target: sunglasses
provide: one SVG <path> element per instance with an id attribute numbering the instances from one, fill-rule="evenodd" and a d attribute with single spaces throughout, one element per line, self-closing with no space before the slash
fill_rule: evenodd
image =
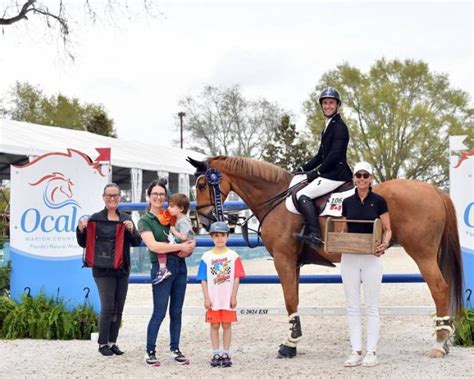
<path id="1" fill-rule="evenodd" d="M 111 199 L 119 199 L 120 197 L 120 195 L 118 194 L 104 194 L 104 196 L 103 194 L 104 198 Z"/>
<path id="2" fill-rule="evenodd" d="M 369 173 L 357 173 L 356 172 L 355 177 L 359 179 L 362 177 L 365 179 L 367 179 L 371 176 L 370 175 Z"/>

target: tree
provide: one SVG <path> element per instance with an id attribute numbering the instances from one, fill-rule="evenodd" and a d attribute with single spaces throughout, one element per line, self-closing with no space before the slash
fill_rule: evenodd
<path id="1" fill-rule="evenodd" d="M 274 140 L 268 143 L 265 147 L 263 159 L 267 161 L 275 164 L 289 171 L 293 171 L 298 167 L 304 164 L 310 157 L 307 140 L 300 138 L 299 132 L 297 132 L 295 124 L 290 123 L 290 117 L 288 114 L 284 114 L 281 119 L 281 121 L 275 131 Z"/>
<path id="2" fill-rule="evenodd" d="M 191 137 L 184 140 L 192 140 L 196 145 L 189 147 L 209 155 L 233 155 L 260 158 L 267 142 L 273 137 L 275 129 L 281 116 L 282 112 L 278 106 L 264 99 L 250 100 L 243 97 L 238 86 L 225 89 L 207 86 L 198 97 L 189 96 L 180 100 L 179 104 L 185 112 L 187 117 L 185 128 L 186 134 Z"/>
<path id="3" fill-rule="evenodd" d="M 113 127 L 113 120 L 108 117 L 106 113 L 101 106 L 91 105 L 90 108 L 90 116 L 86 123 L 86 128 L 89 132 L 105 136 L 116 137 L 116 133 Z"/>
<path id="4" fill-rule="evenodd" d="M 123 15 L 130 19 L 135 16 L 133 9 L 134 7 L 126 1 L 114 0 L 109 0 L 101 1 L 99 6 L 88 0 L 84 0 L 81 2 L 70 0 L 45 0 L 41 1 L 35 0 L 11 0 L 2 2 L 0 10 L 0 25 L 8 26 L 38 18 L 42 18 L 49 29 L 57 31 L 70 58 L 74 60 L 74 56 L 68 49 L 70 42 L 71 25 L 76 23 L 82 27 L 84 26 L 84 19 L 76 20 L 73 15 L 85 14 L 86 20 L 88 19 L 93 23 L 102 18 L 111 21 L 115 13 L 123 10 Z M 142 3 L 144 12 L 152 15 L 156 4 L 153 0 L 143 0 Z"/>
<path id="5" fill-rule="evenodd" d="M 69 98 L 61 94 L 48 97 L 38 88 L 28 83 L 24 83 L 16 82 L 10 94 L 10 107 L 0 109 L 0 114 L 4 114 L 14 120 L 27 122 L 45 125 L 58 126 L 70 129 L 81 130 L 86 130 L 92 133 L 113 137 L 116 137 L 116 133 L 113 127 L 113 121 L 107 114 L 102 105 L 90 104 L 81 104 L 77 98 Z"/>
<path id="6" fill-rule="evenodd" d="M 448 181 L 448 134 L 468 134 L 472 140 L 474 136 L 473 119 L 474 111 L 469 106 L 469 95 L 465 92 L 451 87 L 447 75 L 430 72 L 428 65 L 422 61 L 404 60 L 406 61 L 380 59 L 373 64 L 368 73 L 364 73 L 346 63 L 324 74 L 304 105 L 307 116 L 307 123 L 314 135 L 318 137 L 324 124 L 318 101 L 318 96 L 322 88 L 329 86 L 337 88 L 341 93 L 343 104 L 343 117 L 350 128 L 351 138 L 348 159 L 353 165 L 362 158 L 373 165 L 376 178 L 381 181 L 402 177 L 427 181 L 440 186 L 446 186 Z"/>

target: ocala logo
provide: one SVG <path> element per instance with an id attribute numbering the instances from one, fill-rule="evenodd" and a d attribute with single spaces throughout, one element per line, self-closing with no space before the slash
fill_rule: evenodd
<path id="1" fill-rule="evenodd" d="M 65 207 L 69 207 L 61 215 L 49 214 L 43 215 L 38 208 L 29 208 L 21 215 L 20 225 L 23 232 L 30 233 L 38 231 L 45 232 L 73 232 L 77 225 L 80 217 L 78 214 L 78 208 L 81 208 L 77 201 L 73 199 L 73 189 L 74 185 L 70 178 L 65 177 L 61 172 L 53 172 L 42 177 L 38 180 L 29 184 L 33 187 L 42 185 L 44 186 L 42 199 L 47 208 L 54 210 L 58 210 Z"/>
<path id="2" fill-rule="evenodd" d="M 465 210 L 463 220 L 464 218 L 464 222 L 467 227 L 474 228 L 474 202 L 471 202 L 466 208 Z"/>
<path id="3" fill-rule="evenodd" d="M 469 151 L 461 151 L 459 154 L 459 159 L 457 163 L 452 167 L 454 168 L 459 168 L 463 162 L 469 158 L 474 156 L 474 149 L 473 149 Z"/>
<path id="4" fill-rule="evenodd" d="M 43 191 L 43 200 L 46 206 L 51 209 L 58 209 L 70 205 L 75 205 L 81 208 L 76 200 L 72 199 L 73 195 L 73 191 L 72 190 L 74 185 L 70 178 L 66 178 L 61 172 L 54 172 L 52 174 L 46 175 L 34 183 L 30 183 L 31 186 L 36 186 L 46 182 L 46 185 Z"/>

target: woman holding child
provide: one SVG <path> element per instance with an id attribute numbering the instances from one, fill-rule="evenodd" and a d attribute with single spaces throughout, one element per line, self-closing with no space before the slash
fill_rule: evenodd
<path id="1" fill-rule="evenodd" d="M 172 221 L 171 214 L 163 209 L 168 193 L 166 180 L 160 179 L 151 182 L 146 191 L 149 201 L 149 210 L 139 219 L 138 228 L 141 236 L 149 251 L 151 263 L 151 277 L 153 282 L 160 269 L 160 265 L 157 254 L 166 254 L 166 269 L 171 273 L 168 277 L 152 286 L 153 300 L 153 312 L 147 328 L 147 341 L 145 361 L 149 365 L 160 365 L 156 356 L 156 341 L 161 324 L 166 314 L 169 302 L 170 306 L 170 356 L 177 364 L 188 364 L 188 360 L 180 350 L 179 344 L 180 340 L 182 312 L 186 289 L 187 279 L 187 269 L 185 258 L 192 254 L 196 242 L 190 239 L 180 243 L 170 244 L 168 238 Z"/>

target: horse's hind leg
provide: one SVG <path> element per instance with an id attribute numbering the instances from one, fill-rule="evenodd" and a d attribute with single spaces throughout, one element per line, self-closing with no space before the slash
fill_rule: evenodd
<path id="1" fill-rule="evenodd" d="M 289 333 L 284 343 L 280 345 L 278 352 L 280 357 L 293 358 L 297 352 L 296 348 L 298 341 L 302 338 L 302 333 L 300 319 L 298 313 L 298 293 L 299 271 L 296 264 L 296 260 L 294 261 L 289 256 L 279 255 L 274 253 L 274 263 L 281 282 L 284 294 L 285 304 L 289 317 L 290 328 Z"/>
<path id="2" fill-rule="evenodd" d="M 416 260 L 421 273 L 429 288 L 436 307 L 436 315 L 435 324 L 436 340 L 430 352 L 430 357 L 437 358 L 443 357 L 450 352 L 447 343 L 449 337 L 453 330 L 451 318 L 448 313 L 449 295 L 448 285 L 445 280 L 439 268 L 435 255 L 433 253 L 432 258 L 421 259 Z"/>

